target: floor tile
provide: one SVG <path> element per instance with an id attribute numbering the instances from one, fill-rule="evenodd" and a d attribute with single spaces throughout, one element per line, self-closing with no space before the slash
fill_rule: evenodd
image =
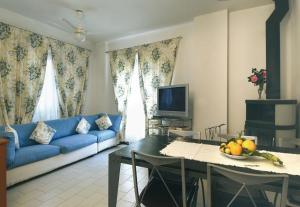
<path id="1" fill-rule="evenodd" d="M 107 150 L 94 156 L 50 173 L 8 189 L 8 207 L 108 207 L 108 155 L 115 150 L 120 149 L 121 145 L 112 149 Z M 117 207 L 133 207 L 135 199 L 132 174 L 132 169 L 131 165 L 121 164 Z M 148 170 L 143 168 L 138 167 L 137 172 L 140 191 L 147 184 L 148 178 Z"/>

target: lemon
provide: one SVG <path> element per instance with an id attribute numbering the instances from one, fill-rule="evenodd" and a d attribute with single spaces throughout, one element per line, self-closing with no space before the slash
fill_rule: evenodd
<path id="1" fill-rule="evenodd" d="M 256 144 L 252 141 L 254 140 L 245 140 L 242 144 L 242 148 L 244 148 L 248 150 L 250 152 L 254 152 L 256 149 Z"/>
<path id="2" fill-rule="evenodd" d="M 227 154 L 231 154 L 231 150 L 229 148 L 225 148 L 225 153 Z"/>

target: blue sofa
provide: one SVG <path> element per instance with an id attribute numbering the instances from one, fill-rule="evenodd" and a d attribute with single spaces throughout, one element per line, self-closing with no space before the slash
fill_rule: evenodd
<path id="1" fill-rule="evenodd" d="M 16 150 L 14 138 L 12 133 L 6 133 L 4 126 L 0 126 L 0 136 L 8 139 L 9 143 L 7 147 L 7 187 L 17 183 L 50 171 L 65 165 L 87 157 L 96 154 L 105 149 L 116 145 L 119 143 L 118 134 L 122 117 L 119 115 L 109 115 L 112 122 L 112 126 L 106 130 L 100 131 L 94 121 L 104 114 L 97 114 L 95 115 L 82 115 L 71 117 L 70 118 L 45 121 L 45 123 L 55 129 L 56 132 L 49 145 L 42 145 L 29 138 L 38 123 L 31 123 L 11 126 L 18 132 L 20 148 Z M 79 134 L 75 131 L 77 126 L 82 117 L 86 119 L 91 125 L 91 127 L 88 134 Z"/>

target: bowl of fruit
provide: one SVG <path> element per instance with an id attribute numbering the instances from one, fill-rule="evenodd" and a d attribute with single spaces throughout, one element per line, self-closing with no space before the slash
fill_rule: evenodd
<path id="1" fill-rule="evenodd" d="M 222 155 L 232 159 L 242 160 L 247 159 L 250 157 L 261 157 L 266 159 L 272 161 L 274 165 L 278 165 L 282 167 L 283 163 L 279 158 L 272 154 L 267 152 L 261 152 L 256 149 L 256 145 L 254 141 L 254 140 L 243 138 L 240 133 L 237 138 L 234 138 L 230 139 L 225 143 L 221 143 L 219 149 Z"/>

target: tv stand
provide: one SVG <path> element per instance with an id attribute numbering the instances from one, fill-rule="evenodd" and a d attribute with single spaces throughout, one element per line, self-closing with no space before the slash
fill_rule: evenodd
<path id="1" fill-rule="evenodd" d="M 167 135 L 169 129 L 177 129 L 188 130 L 192 130 L 192 118 L 184 117 L 170 117 L 154 116 L 153 118 L 148 120 L 149 135 Z"/>

